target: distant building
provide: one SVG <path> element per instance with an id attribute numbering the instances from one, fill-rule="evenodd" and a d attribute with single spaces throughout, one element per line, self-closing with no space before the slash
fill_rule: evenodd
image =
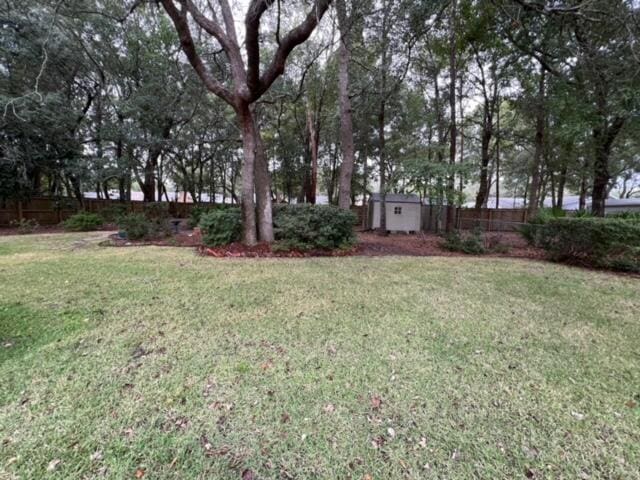
<path id="1" fill-rule="evenodd" d="M 605 215 L 627 211 L 640 212 L 640 198 L 619 199 L 617 198 L 608 198 L 605 203 Z M 487 208 L 511 209 L 516 208 L 525 208 L 525 202 L 523 197 L 501 197 L 498 206 L 496 206 L 496 197 L 489 197 L 487 204 Z M 579 196 L 575 195 L 564 196 L 562 209 L 568 212 L 579 210 Z M 546 198 L 543 205 L 548 208 L 552 207 L 552 198 Z M 475 202 L 471 201 L 462 205 L 467 208 L 475 208 Z M 591 209 L 591 200 L 587 199 L 585 207 L 587 211 Z"/>

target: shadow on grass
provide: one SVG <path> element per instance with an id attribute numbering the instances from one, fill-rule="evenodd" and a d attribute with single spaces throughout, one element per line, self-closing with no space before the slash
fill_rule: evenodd
<path id="1" fill-rule="evenodd" d="M 0 303 L 0 364 L 10 360 L 17 360 L 38 348 L 63 339 L 67 336 L 83 327 L 82 317 L 78 313 L 70 311 L 48 311 L 33 309 L 18 303 Z"/>

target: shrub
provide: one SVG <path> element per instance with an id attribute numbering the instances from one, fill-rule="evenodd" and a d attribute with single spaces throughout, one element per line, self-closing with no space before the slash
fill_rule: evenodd
<path id="1" fill-rule="evenodd" d="M 104 224 L 102 217 L 94 213 L 81 211 L 68 218 L 63 224 L 65 229 L 71 231 L 88 231 L 95 230 Z"/>
<path id="2" fill-rule="evenodd" d="M 236 209 L 239 207 L 228 204 L 218 204 L 214 205 L 203 206 L 201 205 L 192 207 L 189 215 L 188 224 L 189 228 L 194 228 L 199 225 L 202 215 L 206 213 L 214 210 L 227 209 Z"/>
<path id="3" fill-rule="evenodd" d="M 139 240 L 143 239 L 147 240 L 164 237 L 170 234 L 170 228 L 165 218 L 148 218 L 144 213 L 129 213 L 118 218 L 118 226 L 121 231 L 125 233 L 126 237 L 131 240 Z"/>
<path id="4" fill-rule="evenodd" d="M 597 218 L 571 218 L 553 219 L 539 229 L 538 236 L 539 245 L 547 251 L 548 255 L 552 260 L 572 262 L 590 266 L 610 268 L 634 271 L 640 271 L 640 222 L 631 219 L 617 218 Z"/>
<path id="5" fill-rule="evenodd" d="M 19 218 L 21 219 L 11 221 L 9 225 L 17 229 L 18 234 L 27 234 L 32 233 L 37 230 L 40 226 L 36 219 L 31 219 Z"/>
<path id="6" fill-rule="evenodd" d="M 566 216 L 566 212 L 561 209 L 553 208 L 540 208 L 537 213 L 536 216 L 530 219 L 527 224 L 521 226 L 518 230 L 529 243 L 535 246 L 539 246 L 538 233 L 541 225 L 545 225 L 554 218 L 561 218 Z"/>
<path id="7" fill-rule="evenodd" d="M 588 210 L 585 209 L 581 210 L 576 210 L 570 215 L 574 218 L 590 218 L 594 217 L 593 213 Z"/>
<path id="8" fill-rule="evenodd" d="M 274 231 L 276 242 L 275 249 L 287 250 L 292 249 L 301 250 L 346 248 L 354 244 L 356 239 L 353 228 L 357 218 L 353 212 L 328 205 L 315 205 L 301 204 L 299 205 L 279 205 L 274 207 Z"/>
<path id="9" fill-rule="evenodd" d="M 208 246 L 218 246 L 225 245 L 240 240 L 242 232 L 242 216 L 240 208 L 234 207 L 235 208 L 216 209 L 212 209 L 201 214 L 199 224 L 202 231 L 203 239 L 204 244 Z"/>
<path id="10" fill-rule="evenodd" d="M 112 204 L 100 210 L 99 214 L 103 219 L 105 223 L 117 223 L 118 219 L 122 216 L 128 214 L 128 209 L 127 205 L 121 204 Z"/>
<path id="11" fill-rule="evenodd" d="M 145 203 L 143 207 L 143 212 L 145 216 L 149 219 L 168 219 L 170 216 L 168 203 L 158 202 L 153 202 L 149 203 Z"/>
<path id="12" fill-rule="evenodd" d="M 607 216 L 609 218 L 625 219 L 640 222 L 640 212 L 624 211 L 623 212 L 615 213 Z"/>
<path id="13" fill-rule="evenodd" d="M 445 239 L 442 245 L 446 250 L 466 253 L 467 254 L 483 254 L 487 251 L 484 246 L 484 242 L 481 228 L 475 228 L 471 233 L 463 234 L 458 230 L 446 234 Z"/>

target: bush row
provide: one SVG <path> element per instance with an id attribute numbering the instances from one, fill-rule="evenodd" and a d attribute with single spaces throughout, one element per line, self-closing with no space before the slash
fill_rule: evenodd
<path id="1" fill-rule="evenodd" d="M 316 205 L 301 204 L 297 205 L 274 205 L 273 214 L 274 233 L 276 242 L 273 248 L 283 250 L 300 250 L 304 251 L 316 249 L 329 250 L 339 248 L 347 248 L 355 243 L 355 236 L 353 228 L 355 221 L 355 216 L 353 212 L 326 205 Z M 242 217 L 240 209 L 235 207 L 220 209 L 216 209 L 201 213 L 199 225 L 202 230 L 204 243 L 209 246 L 219 246 L 240 240 L 242 233 Z"/>
<path id="2" fill-rule="evenodd" d="M 594 217 L 572 218 L 553 218 L 543 223 L 528 225 L 523 233 L 528 240 L 533 244 L 544 249 L 552 260 L 577 263 L 589 266 L 609 268 L 628 271 L 640 272 L 640 219 L 636 216 L 598 218 Z"/>

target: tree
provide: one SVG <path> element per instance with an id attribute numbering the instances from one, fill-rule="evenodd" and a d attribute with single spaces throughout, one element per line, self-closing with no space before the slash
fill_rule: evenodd
<path id="1" fill-rule="evenodd" d="M 264 94 L 284 71 L 287 58 L 295 47 L 307 40 L 328 8 L 331 0 L 315 0 L 312 8 L 303 21 L 281 38 L 279 28 L 276 32 L 277 47 L 270 62 L 261 73 L 260 25 L 262 17 L 273 2 L 268 0 L 251 0 L 245 18 L 246 65 L 241 53 L 235 26 L 235 20 L 228 0 L 218 0 L 218 10 L 209 2 L 210 15 L 206 16 L 193 0 L 161 0 L 161 4 L 173 22 L 178 33 L 183 51 L 207 89 L 225 101 L 235 110 L 242 133 L 244 160 L 242 170 L 242 196 L 244 233 L 243 242 L 249 245 L 257 243 L 258 235 L 262 241 L 270 242 L 274 240 L 273 232 L 270 181 L 267 162 L 258 125 L 252 104 Z M 225 85 L 221 79 L 215 77 L 205 64 L 192 35 L 192 22 L 213 38 L 225 52 L 231 70 L 231 86 Z M 258 220 L 258 233 L 256 227 L 254 192 L 257 200 Z"/>

